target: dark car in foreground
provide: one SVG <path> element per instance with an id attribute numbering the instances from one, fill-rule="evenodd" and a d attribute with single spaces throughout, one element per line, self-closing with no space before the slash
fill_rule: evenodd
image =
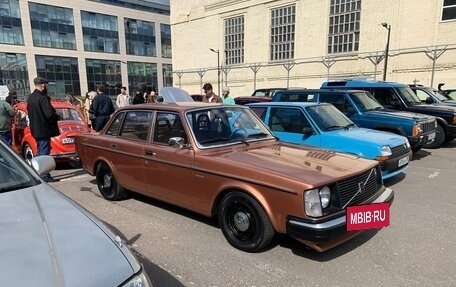
<path id="1" fill-rule="evenodd" d="M 120 286 L 124 287 L 151 286 L 150 281 L 142 266 L 122 240 L 108 229 L 99 219 L 40 179 L 38 175 L 48 172 L 55 167 L 55 160 L 50 156 L 37 156 L 30 161 L 36 172 L 0 140 L 0 271 L 1 269 L 0 286 L 51 286 L 94 286 Z"/>
<path id="2" fill-rule="evenodd" d="M 167 202 L 210 217 L 217 217 L 224 236 L 231 245 L 241 250 L 255 252 L 268 246 L 276 233 L 287 234 L 320 252 L 340 244 L 359 234 L 362 230 L 350 231 L 355 217 L 355 225 L 360 226 L 350 207 L 369 208 L 387 208 L 382 213 L 389 212 L 389 205 L 393 200 L 394 192 L 383 185 L 378 162 L 356 156 L 280 142 L 257 116 L 247 107 L 242 106 L 193 102 L 188 94 L 189 102 L 172 103 L 168 98 L 168 93 L 161 91 L 166 103 L 125 107 L 116 111 L 100 134 L 88 134 L 77 136 L 76 144 L 83 168 L 90 174 L 96 176 L 97 185 L 103 197 L 109 200 L 119 200 L 124 198 L 132 191 Z M 168 88 L 171 96 L 183 90 Z M 386 218 L 382 223 L 387 225 Z"/>
<path id="3" fill-rule="evenodd" d="M 385 108 L 379 103 L 373 97 L 370 93 L 362 90 L 345 90 L 313 89 L 298 89 L 294 90 L 280 91 L 274 95 L 272 102 L 311 102 L 330 103 L 347 116 L 351 120 L 360 127 L 398 134 L 407 137 L 413 152 L 416 152 L 421 149 L 423 145 L 431 143 L 435 140 L 437 123 L 435 117 L 431 116 L 394 110 Z"/>

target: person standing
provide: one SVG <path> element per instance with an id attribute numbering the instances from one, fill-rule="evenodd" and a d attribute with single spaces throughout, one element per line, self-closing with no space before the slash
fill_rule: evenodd
<path id="1" fill-rule="evenodd" d="M 140 104 L 144 103 L 145 99 L 144 101 L 143 93 L 140 91 L 136 91 L 135 95 L 132 102 L 133 105 Z"/>
<path id="2" fill-rule="evenodd" d="M 202 101 L 208 103 L 221 103 L 223 102 L 220 96 L 216 95 L 213 91 L 213 88 L 211 84 L 210 83 L 206 83 L 203 87 L 203 90 L 206 96 L 204 97 Z"/>
<path id="3" fill-rule="evenodd" d="M 13 105 L 17 103 L 17 95 L 16 91 L 10 91 L 8 95 L 5 100 L 6 100 L 7 103 L 12 106 Z"/>
<path id="4" fill-rule="evenodd" d="M 127 94 L 126 89 L 127 91 L 126 87 L 122 87 L 121 89 L 121 93 L 117 96 L 116 103 L 119 108 L 127 106 L 131 105 L 130 104 L 130 95 Z"/>
<path id="5" fill-rule="evenodd" d="M 41 77 L 36 77 L 34 80 L 35 89 L 31 95 L 27 98 L 27 108 L 29 119 L 31 133 L 37 144 L 37 156 L 44 155 L 50 155 L 51 147 L 51 138 L 59 135 L 60 133 L 58 125 L 58 121 L 59 117 L 51 104 L 50 98 L 47 94 L 47 87 L 48 81 Z M 59 181 L 52 177 L 49 173 L 42 176 L 43 180 L 47 182 L 52 182 Z"/>
<path id="6" fill-rule="evenodd" d="M 93 100 L 91 106 L 90 111 L 95 117 L 93 124 L 93 129 L 98 132 L 102 130 L 105 125 L 108 121 L 110 116 L 115 110 L 114 106 L 110 97 L 104 94 L 104 86 L 97 86 L 97 94 Z"/>
<path id="7" fill-rule="evenodd" d="M 230 91 L 229 87 L 225 87 L 227 86 L 223 87 L 222 92 L 223 99 L 223 103 L 233 105 L 235 105 L 235 103 L 234 99 L 230 96 L 229 95 Z"/>
<path id="8" fill-rule="evenodd" d="M 12 146 L 12 135 L 11 126 L 12 118 L 15 114 L 15 110 L 13 109 L 9 103 L 3 100 L 0 100 L 0 139 L 2 140 L 10 146 Z"/>

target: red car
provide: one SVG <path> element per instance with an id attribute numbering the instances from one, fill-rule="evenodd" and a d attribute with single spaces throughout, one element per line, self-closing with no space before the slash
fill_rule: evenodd
<path id="1" fill-rule="evenodd" d="M 51 100 L 51 104 L 56 110 L 56 112 L 60 117 L 58 124 L 61 135 L 51 138 L 51 154 L 57 162 L 68 162 L 72 157 L 76 155 L 74 140 L 74 136 L 83 133 L 90 132 L 90 129 L 84 119 L 82 112 L 76 107 L 67 102 L 59 100 Z M 12 130 L 13 136 L 13 148 L 17 153 L 22 155 L 28 163 L 37 154 L 37 144 L 31 133 L 29 125 L 29 121 L 26 102 L 20 102 L 13 106 L 17 112 L 13 120 Z"/>

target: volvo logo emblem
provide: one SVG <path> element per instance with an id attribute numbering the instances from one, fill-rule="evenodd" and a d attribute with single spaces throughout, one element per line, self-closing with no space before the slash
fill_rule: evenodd
<path id="1" fill-rule="evenodd" d="M 365 183 L 361 182 L 359 182 L 358 185 L 358 193 L 361 194 L 365 192 Z"/>

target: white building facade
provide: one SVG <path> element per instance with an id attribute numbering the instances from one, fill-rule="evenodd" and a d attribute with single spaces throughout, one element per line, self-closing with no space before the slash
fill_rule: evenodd
<path id="1" fill-rule="evenodd" d="M 217 84 L 229 86 L 233 96 L 249 96 L 255 88 L 301 87 L 318 88 L 323 81 L 346 78 L 361 78 L 392 81 L 436 87 L 438 83 L 456 86 L 456 1 L 452 0 L 285 0 L 204 0 L 172 0 L 171 5 L 171 23 L 173 50 L 174 84 L 192 93 L 201 93 L 201 83 L 212 82 L 217 93 Z M 386 72 L 384 76 L 386 45 L 389 41 Z"/>
<path id="2" fill-rule="evenodd" d="M 82 95 L 100 85 L 104 85 L 108 94 L 113 96 L 119 94 L 121 86 L 126 86 L 132 94 L 136 89 L 149 90 L 157 90 L 162 87 L 172 85 L 171 33 L 169 19 L 169 5 L 154 1 L 132 0 L 121 1 L 105 0 L 90 1 L 86 0 L 71 1 L 45 0 L 28 1 L 24 0 L 2 0 L 0 4 L 0 85 L 7 85 L 10 91 L 15 90 L 19 95 L 27 96 L 33 88 L 33 79 L 37 76 L 45 77 L 50 82 L 49 91 L 51 95 L 63 95 L 69 91 L 77 95 Z"/>

